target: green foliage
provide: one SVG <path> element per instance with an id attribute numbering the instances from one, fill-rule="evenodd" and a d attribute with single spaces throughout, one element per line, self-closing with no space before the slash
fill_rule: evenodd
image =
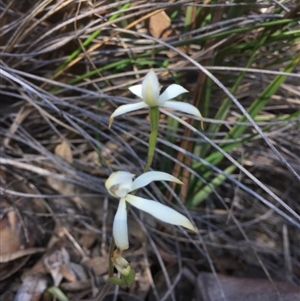
<path id="1" fill-rule="evenodd" d="M 48 288 L 47 291 L 49 293 L 59 301 L 67 301 L 69 300 L 66 295 L 62 292 L 60 288 L 56 287 L 53 286 L 53 287 Z"/>

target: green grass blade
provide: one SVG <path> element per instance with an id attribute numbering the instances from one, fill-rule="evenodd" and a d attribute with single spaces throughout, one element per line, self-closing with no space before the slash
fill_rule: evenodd
<path id="1" fill-rule="evenodd" d="M 284 81 L 285 81 L 287 76 L 282 75 L 278 75 L 267 87 L 260 95 L 252 104 L 249 108 L 248 111 L 249 115 L 253 118 L 254 117 L 263 109 L 270 99 L 276 92 Z M 237 125 L 233 127 L 225 138 L 226 139 L 232 138 L 234 139 L 239 137 L 244 133 L 247 128 L 246 126 L 239 126 Z M 290 63 L 284 70 L 284 72 L 291 72 L 298 63 L 300 59 L 300 54 L 299 56 L 294 58 Z M 239 119 L 239 122 L 246 122 L 247 120 L 248 119 L 244 116 Z"/>
<path id="2" fill-rule="evenodd" d="M 255 118 L 257 114 L 261 111 L 268 102 L 271 96 L 276 93 L 282 83 L 285 81 L 286 77 L 285 75 L 278 75 L 266 88 L 260 95 L 253 103 L 248 110 L 249 115 L 253 118 Z M 240 146 L 251 137 L 251 135 L 245 139 L 239 139 L 242 135 L 248 127 L 244 126 L 236 125 L 231 130 L 224 139 L 238 139 L 240 140 L 235 142 L 228 144 L 222 146 L 222 149 L 227 152 L 230 151 L 236 147 Z M 214 152 L 204 159 L 214 165 L 219 164 L 223 159 L 223 155 L 218 152 Z M 291 72 L 298 63 L 300 59 L 300 55 L 291 61 L 289 65 L 285 68 L 284 72 Z M 203 165 L 200 163 L 196 163 L 192 168 L 197 169 Z M 245 116 L 242 116 L 239 120 L 239 122 L 246 122 L 247 120 Z M 205 173 L 202 169 L 201 173 Z"/>
<path id="3" fill-rule="evenodd" d="M 218 186 L 222 185 L 225 180 L 226 180 L 226 176 L 222 174 L 220 174 L 214 178 L 209 184 L 204 187 L 192 198 L 190 203 L 187 203 L 187 206 L 190 208 L 196 207 L 198 205 L 210 195 Z M 226 174 L 231 174 L 235 171 L 237 167 L 235 165 L 231 165 L 225 169 L 224 172 Z"/>

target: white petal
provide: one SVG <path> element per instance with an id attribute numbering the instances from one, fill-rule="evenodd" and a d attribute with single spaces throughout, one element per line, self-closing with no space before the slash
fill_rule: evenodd
<path id="1" fill-rule="evenodd" d="M 127 216 L 126 203 L 124 198 L 121 198 L 119 204 L 114 220 L 113 225 L 113 235 L 115 242 L 116 246 L 121 250 L 125 250 L 129 248 L 128 235 L 127 220 Z"/>
<path id="2" fill-rule="evenodd" d="M 178 96 L 184 93 L 188 92 L 190 92 L 181 86 L 177 84 L 172 84 L 160 95 L 159 100 L 160 105 L 163 105 L 167 101 L 177 97 Z"/>
<path id="3" fill-rule="evenodd" d="M 134 174 L 124 171 L 116 171 L 118 172 L 113 172 L 105 182 L 105 186 L 109 193 L 113 196 L 117 198 L 120 198 L 126 196 L 128 192 L 133 191 L 132 186 L 133 182 L 132 180 L 135 176 Z"/>
<path id="4" fill-rule="evenodd" d="M 151 107 L 153 107 L 158 106 L 158 102 L 160 90 L 159 82 L 157 76 L 153 70 L 150 70 L 144 79 L 142 83 L 142 97 L 145 103 Z"/>
<path id="5" fill-rule="evenodd" d="M 135 207 L 150 214 L 158 219 L 162 221 L 170 224 L 182 226 L 193 231 L 195 231 L 194 227 L 188 219 L 183 215 L 179 213 L 173 209 L 166 206 L 158 202 L 131 195 L 130 194 L 126 196 L 126 201 Z"/>
<path id="6" fill-rule="evenodd" d="M 136 85 L 135 85 L 131 87 L 129 87 L 129 90 L 134 94 L 140 98 L 144 98 L 142 96 L 142 85 L 140 84 Z"/>
<path id="7" fill-rule="evenodd" d="M 147 185 L 153 181 L 170 181 L 175 182 L 179 184 L 184 184 L 180 180 L 173 176 L 167 173 L 158 171 L 149 171 L 137 177 L 133 182 L 132 189 L 134 190 L 138 189 Z"/>
<path id="8" fill-rule="evenodd" d="M 127 113 L 133 111 L 148 107 L 144 102 L 137 102 L 137 103 L 122 105 L 116 109 L 110 117 L 109 122 L 109 128 L 111 127 L 113 120 L 116 116 L 122 115 Z"/>
<path id="9" fill-rule="evenodd" d="M 173 101 L 168 101 L 164 103 L 163 107 L 168 108 L 170 108 L 179 111 L 189 114 L 193 115 L 201 119 L 202 119 L 202 116 L 199 110 L 194 106 L 188 103 Z"/>

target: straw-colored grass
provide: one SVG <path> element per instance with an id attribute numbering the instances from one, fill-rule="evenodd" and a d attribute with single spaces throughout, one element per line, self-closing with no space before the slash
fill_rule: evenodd
<path id="1" fill-rule="evenodd" d="M 55 282 L 45 281 L 46 294 L 55 295 L 59 300 L 91 299 L 97 295 L 106 279 L 108 264 L 107 256 L 113 216 L 117 203 L 109 197 L 103 183 L 113 170 L 126 170 L 139 175 L 145 165 L 150 127 L 146 110 L 116 118 L 112 127 L 108 129 L 109 116 L 118 105 L 136 101 L 127 88 L 141 81 L 151 67 L 156 71 L 163 87 L 175 82 L 190 90 L 180 99 L 198 106 L 204 117 L 204 131 L 199 122 L 178 114 L 175 120 L 168 117 L 168 112 L 162 110 L 158 144 L 153 169 L 168 171 L 186 183 L 183 188 L 157 183 L 139 193 L 174 207 L 191 218 L 200 231 L 196 235 L 160 223 L 134 210 L 130 210 L 131 246 L 126 256 L 136 270 L 136 283 L 128 292 L 141 300 L 179 300 L 180 284 L 189 272 L 195 277 L 202 271 L 212 272 L 218 284 L 218 274 L 278 280 L 300 285 L 300 89 L 300 47 L 299 6 L 293 1 L 235 1 L 225 4 L 219 1 L 137 1 L 7 0 L 1 2 L 1 128 L 1 193 L 5 200 L 1 206 L 3 229 L 18 227 L 22 248 L 44 248 L 19 257 L 32 256 L 19 267 L 14 259 L 4 261 L 4 253 L 0 254 L 2 268 L 8 273 L 0 275 L 6 287 L 0 286 L 2 297 L 13 298 L 24 285 L 24 277 L 35 268 L 43 275 L 49 275 L 51 268 L 39 267 L 55 250 L 64 256 L 69 274 L 53 288 Z M 91 273 L 92 258 L 97 258 L 98 266 Z M 11 246 L 11 254 L 18 251 Z M 119 297 L 125 292 L 120 287 Z M 13 221 L 9 212 L 15 212 Z M 118 293 L 113 288 L 110 294 Z M 77 272 L 84 266 L 84 272 Z"/>

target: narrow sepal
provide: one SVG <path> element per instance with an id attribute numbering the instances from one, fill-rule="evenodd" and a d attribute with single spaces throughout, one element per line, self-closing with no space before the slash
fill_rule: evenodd
<path id="1" fill-rule="evenodd" d="M 135 85 L 128 88 L 132 93 L 140 98 L 143 98 L 142 93 L 142 84 L 137 84 L 139 85 Z"/>
<path id="2" fill-rule="evenodd" d="M 165 91 L 159 96 L 159 102 L 162 107 L 164 103 L 169 100 L 173 99 L 182 94 L 188 92 L 188 90 L 187 90 L 181 86 L 177 84 L 171 84 L 171 85 L 167 87 Z"/>
<path id="3" fill-rule="evenodd" d="M 167 173 L 158 171 L 149 171 L 137 177 L 133 182 L 132 189 L 135 190 L 145 186 L 154 181 L 169 181 L 174 182 L 178 184 L 184 184 L 180 180 L 173 176 Z"/>
<path id="4" fill-rule="evenodd" d="M 128 235 L 127 220 L 127 216 L 126 203 L 124 198 L 121 198 L 119 204 L 114 220 L 113 225 L 113 235 L 115 242 L 116 246 L 121 250 L 125 250 L 129 248 Z"/>
<path id="5" fill-rule="evenodd" d="M 164 222 L 175 225 L 182 226 L 193 231 L 196 231 L 194 227 L 188 218 L 187 218 L 173 209 L 166 206 L 158 202 L 146 199 L 132 195 L 127 195 L 126 200 L 128 202 L 135 207 L 150 214 L 156 218 Z"/>
<path id="6" fill-rule="evenodd" d="M 129 104 L 123 105 L 117 108 L 110 117 L 109 122 L 109 128 L 110 128 L 112 124 L 115 117 L 134 111 L 148 107 L 146 103 L 142 102 L 137 102 L 139 103 Z"/>
<path id="7" fill-rule="evenodd" d="M 201 119 L 202 119 L 202 116 L 199 110 L 194 106 L 188 103 L 175 101 L 168 101 L 162 106 L 166 108 L 171 108 L 171 109 L 183 112 L 188 114 L 193 115 Z"/>

